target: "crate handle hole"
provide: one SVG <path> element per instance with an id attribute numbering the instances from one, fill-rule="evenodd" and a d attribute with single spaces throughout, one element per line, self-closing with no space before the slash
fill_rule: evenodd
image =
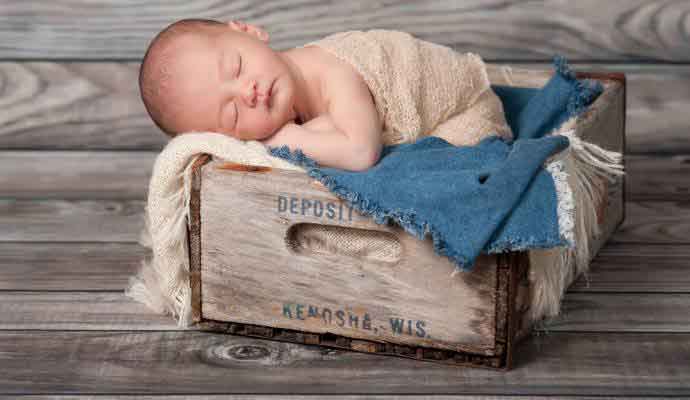
<path id="1" fill-rule="evenodd" d="M 285 240 L 288 250 L 295 254 L 302 255 L 342 255 L 370 261 L 390 263 L 396 263 L 400 260 L 402 252 L 402 246 L 396 235 L 388 232 L 331 225 L 308 223 L 295 223 L 287 230 Z"/>

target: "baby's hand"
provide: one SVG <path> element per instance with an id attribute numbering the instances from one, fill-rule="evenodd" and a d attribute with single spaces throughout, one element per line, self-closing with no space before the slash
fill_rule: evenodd
<path id="1" fill-rule="evenodd" d="M 369 168 L 371 164 L 366 152 L 362 151 L 360 146 L 354 143 L 341 132 L 336 130 L 328 131 L 315 131 L 308 129 L 303 125 L 298 125 L 290 121 L 272 136 L 262 141 L 265 146 L 278 147 L 285 145 L 293 152 L 300 149 L 304 155 L 312 159 L 322 167 L 331 167 L 355 171 L 360 171 Z"/>
<path id="2" fill-rule="evenodd" d="M 288 133 L 291 129 L 295 129 L 290 125 L 295 125 L 294 121 L 290 121 L 279 129 L 272 135 L 266 138 L 259 140 L 261 142 L 266 146 L 275 147 L 279 147 L 285 144 L 290 145 L 287 139 Z"/>
<path id="3" fill-rule="evenodd" d="M 289 134 L 297 130 L 305 130 L 317 133 L 331 132 L 338 131 L 330 116 L 326 114 L 323 114 L 311 119 L 302 125 L 298 125 L 292 120 L 289 121 L 269 137 L 261 140 L 267 146 L 275 147 L 286 144 L 293 143 L 294 145 L 294 139 L 291 143 L 287 137 L 293 138 L 295 134 Z"/>

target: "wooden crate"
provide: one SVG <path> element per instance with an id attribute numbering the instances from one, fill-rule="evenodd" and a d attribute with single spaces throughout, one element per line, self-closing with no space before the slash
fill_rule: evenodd
<path id="1" fill-rule="evenodd" d="M 449 276 L 455 267 L 449 260 L 434 253 L 431 239 L 418 240 L 396 225 L 380 225 L 353 209 L 304 172 L 236 164 L 204 155 L 194 164 L 190 218 L 189 245 L 193 315 L 200 329 L 445 363 L 509 370 L 517 342 L 528 336 L 532 328 L 527 311 L 530 304 L 529 251 L 480 256 L 471 272 Z M 623 74 L 578 73 L 578 77 L 600 79 L 606 90 L 578 120 L 582 137 L 605 148 L 622 152 L 625 147 L 625 78 Z M 400 245 L 386 259 L 314 252 L 301 245 L 297 233 L 301 234 L 316 226 L 329 226 L 332 230 L 355 229 L 380 240 L 395 241 Z M 619 184 L 610 186 L 604 203 L 598 205 L 599 222 L 604 232 L 601 238 L 590 243 L 594 255 L 624 218 L 624 181 L 622 177 Z M 542 86 L 551 74 L 547 71 L 506 71 L 492 68 L 489 73 L 493 83 L 532 87 Z"/>

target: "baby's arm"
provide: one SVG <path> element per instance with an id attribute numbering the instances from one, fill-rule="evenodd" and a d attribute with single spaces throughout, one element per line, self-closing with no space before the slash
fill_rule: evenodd
<path id="1" fill-rule="evenodd" d="M 343 133 L 336 129 L 326 129 L 330 124 L 323 121 L 328 116 L 320 116 L 303 125 L 298 125 L 290 121 L 273 135 L 262 141 L 266 146 L 277 147 L 287 145 L 293 153 L 298 147 L 307 156 L 313 159 L 321 166 L 330 167 L 354 171 L 364 171 L 373 165 L 371 157 L 367 157 L 368 153 L 360 146 Z M 314 129 L 314 125 L 321 129 Z"/>
<path id="2" fill-rule="evenodd" d="M 321 165 L 354 171 L 366 170 L 378 162 L 382 148 L 382 123 L 372 97 L 366 84 L 349 71 L 335 70 L 329 77 L 328 111 L 300 126 L 290 122 L 264 143 L 272 147 L 287 144 L 291 149 L 300 148 L 306 155 L 315 160 Z"/>

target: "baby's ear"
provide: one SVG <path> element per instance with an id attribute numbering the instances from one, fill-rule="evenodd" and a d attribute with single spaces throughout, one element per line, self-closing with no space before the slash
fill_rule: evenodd
<path id="1" fill-rule="evenodd" d="M 269 38 L 269 34 L 261 28 L 255 25 L 246 23 L 241 21 L 234 20 L 227 22 L 228 26 L 232 29 L 240 32 L 244 32 L 254 36 L 263 41 L 268 42 Z"/>

